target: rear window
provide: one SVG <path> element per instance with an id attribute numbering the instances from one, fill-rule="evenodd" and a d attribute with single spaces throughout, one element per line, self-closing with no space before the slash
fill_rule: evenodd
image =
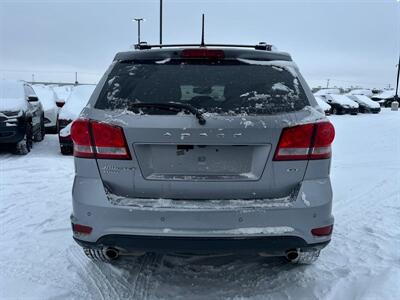
<path id="1" fill-rule="evenodd" d="M 300 110 L 309 104 L 307 98 L 297 78 L 288 70 L 283 67 L 271 65 L 254 65 L 236 61 L 211 62 L 171 60 L 163 63 L 140 61 L 118 62 L 111 72 L 101 92 L 95 107 L 99 109 L 108 109 L 112 110 L 129 109 L 131 103 L 158 103 L 179 102 L 189 104 L 204 112 L 222 114 L 275 114 Z M 150 108 L 152 109 L 136 108 L 139 112 L 154 114 L 170 114 L 174 112 Z"/>

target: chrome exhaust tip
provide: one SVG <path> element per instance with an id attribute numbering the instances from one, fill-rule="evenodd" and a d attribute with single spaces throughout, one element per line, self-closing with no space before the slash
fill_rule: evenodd
<path id="1" fill-rule="evenodd" d="M 114 260 L 118 258 L 119 256 L 119 251 L 117 249 L 109 247 L 110 248 L 105 248 L 103 251 L 103 253 L 108 260 Z"/>
<path id="2" fill-rule="evenodd" d="M 291 249 L 291 250 L 286 251 L 285 256 L 288 261 L 293 262 L 297 260 L 299 256 L 299 251 L 295 249 Z"/>

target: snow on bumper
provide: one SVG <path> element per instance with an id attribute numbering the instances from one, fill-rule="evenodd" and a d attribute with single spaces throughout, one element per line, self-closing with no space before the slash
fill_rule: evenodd
<path id="1" fill-rule="evenodd" d="M 102 236 L 113 235 L 156 236 L 173 237 L 252 237 L 275 236 L 288 236 L 299 237 L 308 244 L 312 244 L 330 241 L 330 236 L 315 237 L 311 233 L 311 229 L 333 224 L 332 207 L 332 193 L 329 179 L 324 179 L 303 181 L 299 190 L 294 197 L 270 200 L 255 200 L 256 205 L 250 205 L 252 200 L 247 201 L 239 200 L 234 206 L 235 200 L 216 201 L 211 205 L 212 201 L 184 201 L 181 206 L 175 205 L 180 200 L 153 200 L 154 202 L 163 205 L 119 205 L 113 204 L 108 197 L 100 179 L 77 176 L 74 181 L 73 194 L 73 213 L 71 217 L 71 222 L 92 227 L 93 231 L 88 236 L 74 233 L 74 237 L 86 242 L 97 242 Z M 137 199 L 141 203 L 151 200 Z M 222 202 L 227 202 L 225 206 L 221 208 Z M 324 194 L 326 198 L 322 199 L 319 196 Z M 265 205 L 260 204 L 264 201 Z"/>

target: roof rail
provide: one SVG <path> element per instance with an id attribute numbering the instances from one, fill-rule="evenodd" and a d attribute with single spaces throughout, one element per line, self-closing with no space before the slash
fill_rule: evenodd
<path id="1" fill-rule="evenodd" d="M 252 48 L 258 50 L 272 51 L 272 49 L 273 45 L 267 44 L 264 42 L 260 42 L 260 43 L 256 45 L 234 44 L 207 44 L 203 45 L 199 44 L 170 44 L 154 45 L 150 45 L 145 42 L 141 42 L 140 44 L 135 44 L 135 49 L 142 50 L 150 49 L 155 48 L 161 48 L 182 47 L 223 47 L 244 48 Z"/>

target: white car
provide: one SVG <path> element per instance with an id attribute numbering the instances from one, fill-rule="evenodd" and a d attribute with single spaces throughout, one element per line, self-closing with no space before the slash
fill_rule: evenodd
<path id="1" fill-rule="evenodd" d="M 59 139 L 61 151 L 62 154 L 72 154 L 73 150 L 73 143 L 71 138 L 69 135 L 65 136 L 60 134 L 60 131 L 66 127 L 73 121 L 78 118 L 79 114 L 86 105 L 92 93 L 95 88 L 95 85 L 78 85 L 73 88 L 71 93 L 67 99 L 65 104 L 60 110 L 57 123 L 59 134 Z"/>
<path id="2" fill-rule="evenodd" d="M 348 95 L 349 98 L 359 104 L 359 112 L 364 113 L 369 113 L 367 112 L 374 113 L 379 113 L 381 109 L 379 103 L 370 99 L 370 98 L 364 95 Z"/>
<path id="3" fill-rule="evenodd" d="M 327 103 L 326 102 L 323 98 L 319 96 L 315 96 L 315 98 L 318 104 L 325 113 L 327 115 L 331 113 L 331 106 Z"/>
<path id="4" fill-rule="evenodd" d="M 32 85 L 33 88 L 40 101 L 42 104 L 44 112 L 44 121 L 46 132 L 57 133 L 57 120 L 59 109 L 57 105 L 58 98 L 52 87 L 40 84 L 41 85 Z"/>

